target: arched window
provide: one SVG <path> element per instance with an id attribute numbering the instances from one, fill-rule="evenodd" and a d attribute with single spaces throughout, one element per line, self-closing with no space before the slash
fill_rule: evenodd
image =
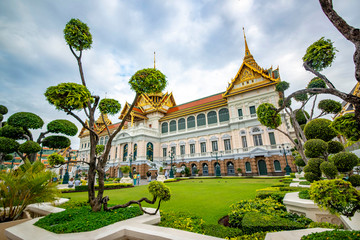
<path id="1" fill-rule="evenodd" d="M 162 133 L 167 133 L 168 131 L 168 124 L 169 123 L 166 122 L 162 123 L 162 127 L 161 130 L 162 128 Z"/>
<path id="2" fill-rule="evenodd" d="M 203 167 L 203 176 L 208 176 L 208 166 L 205 162 L 202 167 Z"/>
<path id="3" fill-rule="evenodd" d="M 148 144 L 147 142 L 147 155 L 146 159 L 150 161 L 153 161 L 153 145 L 150 141 Z"/>
<path id="4" fill-rule="evenodd" d="M 137 144 L 134 144 L 134 147 L 133 152 L 134 152 L 133 156 L 134 162 L 136 160 L 137 156 Z"/>
<path id="5" fill-rule="evenodd" d="M 198 174 L 197 168 L 196 164 L 192 164 L 191 168 L 192 172 L 192 175 L 194 175 Z"/>
<path id="6" fill-rule="evenodd" d="M 234 164 L 232 162 L 228 162 L 227 165 L 227 175 L 230 176 L 234 176 L 235 174 Z"/>
<path id="7" fill-rule="evenodd" d="M 252 130 L 253 133 L 260 132 L 262 131 L 257 127 L 254 127 Z"/>
<path id="8" fill-rule="evenodd" d="M 207 125 L 206 124 L 205 114 L 199 114 L 197 117 L 197 125 L 198 127 L 201 126 Z"/>
<path id="9" fill-rule="evenodd" d="M 227 108 L 224 108 L 220 110 L 219 113 L 219 120 L 220 122 L 229 121 L 229 112 Z"/>
<path id="10" fill-rule="evenodd" d="M 108 141 L 109 137 L 107 135 L 105 138 L 104 145 L 106 145 Z"/>
<path id="11" fill-rule="evenodd" d="M 184 118 L 180 118 L 182 119 L 179 119 L 178 124 L 178 130 L 184 130 L 186 127 L 185 123 L 185 119 Z"/>
<path id="12" fill-rule="evenodd" d="M 274 168 L 276 172 L 281 172 L 281 166 L 279 161 L 277 160 L 275 160 L 274 163 Z"/>
<path id="13" fill-rule="evenodd" d="M 191 116 L 187 118 L 187 128 L 194 128 L 195 126 L 195 117 L 193 116 Z"/>
<path id="14" fill-rule="evenodd" d="M 100 145 L 104 145 L 104 138 L 102 136 L 100 139 Z"/>
<path id="15" fill-rule="evenodd" d="M 207 116 L 208 124 L 212 124 L 217 123 L 217 113 L 214 111 L 212 111 L 208 113 Z"/>
<path id="16" fill-rule="evenodd" d="M 246 162 L 245 165 L 246 172 L 251 172 L 251 166 L 250 162 Z"/>
<path id="17" fill-rule="evenodd" d="M 173 119 L 170 123 L 170 132 L 176 131 L 176 121 L 174 120 Z"/>
<path id="18" fill-rule="evenodd" d="M 125 144 L 123 148 L 123 161 L 126 161 L 127 160 L 128 152 L 128 144 Z"/>

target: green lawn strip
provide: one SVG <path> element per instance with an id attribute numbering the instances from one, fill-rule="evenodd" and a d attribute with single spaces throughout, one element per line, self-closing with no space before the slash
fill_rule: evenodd
<path id="1" fill-rule="evenodd" d="M 161 210 L 166 211 L 185 212 L 203 218 L 206 223 L 212 224 L 216 224 L 220 218 L 228 214 L 230 210 L 229 206 L 234 203 L 240 200 L 253 199 L 256 195 L 256 189 L 266 188 L 279 182 L 279 179 L 269 179 L 265 178 L 257 179 L 246 178 L 242 179 L 192 179 L 166 184 L 170 187 L 172 194 L 171 201 L 161 203 Z M 111 204 L 123 204 L 131 200 L 137 200 L 143 197 L 153 198 L 147 190 L 147 186 L 135 186 L 137 187 L 105 191 L 105 195 L 109 196 Z M 87 201 L 87 193 L 83 192 L 81 193 L 70 193 L 62 194 L 62 197 L 67 197 L 74 201 Z M 144 204 L 143 206 L 155 207 L 154 205 Z"/>

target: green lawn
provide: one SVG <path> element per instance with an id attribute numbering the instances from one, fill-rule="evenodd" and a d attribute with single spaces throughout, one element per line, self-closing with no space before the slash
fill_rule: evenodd
<path id="1" fill-rule="evenodd" d="M 255 197 L 257 189 L 268 187 L 279 182 L 279 179 L 272 179 L 262 178 L 260 179 L 241 178 L 237 179 L 191 179 L 178 182 L 166 183 L 170 187 L 172 195 L 170 202 L 162 202 L 161 209 L 167 211 L 178 211 L 187 212 L 202 217 L 208 223 L 216 223 L 222 217 L 228 214 L 230 205 L 240 200 L 251 199 Z M 130 200 L 137 200 L 143 197 L 151 197 L 147 190 L 147 186 L 137 186 L 132 188 L 105 191 L 105 195 L 109 196 L 110 199 L 109 204 L 123 204 Z M 87 200 L 87 192 L 80 192 L 78 193 L 66 193 L 61 196 L 76 201 L 83 201 Z M 143 206 L 150 206 L 145 204 Z"/>

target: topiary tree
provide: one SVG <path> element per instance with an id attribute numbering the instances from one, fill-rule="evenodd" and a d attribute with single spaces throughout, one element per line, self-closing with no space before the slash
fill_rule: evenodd
<path id="1" fill-rule="evenodd" d="M 121 208 L 125 208 L 133 204 L 138 204 L 141 210 L 145 213 L 151 215 L 156 215 L 160 207 L 161 201 L 169 201 L 171 197 L 171 193 L 169 187 L 167 187 L 164 183 L 157 181 L 153 181 L 149 183 L 148 188 L 149 193 L 153 196 L 153 197 L 152 201 L 144 197 L 137 201 L 132 200 L 125 204 L 113 206 L 114 207 L 107 207 L 107 202 L 109 201 L 109 197 L 107 195 L 104 199 L 104 210 L 107 211 L 116 209 Z M 158 205 L 156 210 L 154 211 L 156 212 L 148 212 L 144 209 L 142 207 L 141 202 L 145 201 L 146 203 L 151 204 L 155 204 L 157 200 L 158 198 L 159 200 Z"/>
<path id="2" fill-rule="evenodd" d="M 330 213 L 338 215 L 342 214 L 348 217 L 352 217 L 355 213 L 360 211 L 360 192 L 355 189 L 350 183 L 339 179 L 335 179 L 333 180 L 326 180 L 315 182 L 311 185 L 309 193 L 311 199 L 321 208 L 329 211 Z"/>
<path id="3" fill-rule="evenodd" d="M 360 186 L 360 175 L 353 175 L 349 177 L 349 181 L 351 182 L 352 186 L 356 187 Z"/>
<path id="4" fill-rule="evenodd" d="M 328 147 L 328 144 L 324 141 L 320 139 L 311 139 L 307 141 L 304 146 L 305 148 L 305 155 L 310 158 L 323 157 L 327 158 L 326 153 L 326 151 Z"/>
<path id="5" fill-rule="evenodd" d="M 109 138 L 102 151 L 97 151 L 96 147 L 99 142 L 99 136 L 94 127 L 95 123 L 95 111 L 99 109 L 101 116 L 108 114 L 112 115 L 117 114 L 122 107 L 116 99 L 102 99 L 98 96 L 90 94 L 90 91 L 87 89 L 81 60 L 83 55 L 83 51 L 91 48 L 92 38 L 89 27 L 78 19 L 71 19 L 66 25 L 64 31 L 65 40 L 71 52 L 77 61 L 81 80 L 81 84 L 71 83 L 62 83 L 56 86 L 51 86 L 46 90 L 45 95 L 49 103 L 53 105 L 58 109 L 63 111 L 72 116 L 80 122 L 83 127 L 89 131 L 90 145 L 90 161 L 85 163 L 89 165 L 88 178 L 88 194 L 89 202 L 93 211 L 100 211 L 103 203 L 107 203 L 108 197 L 103 197 L 104 191 L 104 186 L 105 168 L 113 139 L 121 130 L 124 126 L 125 120 L 120 123 L 118 127 L 111 132 L 104 120 L 107 133 Z M 123 119 L 128 119 L 140 95 L 146 93 L 157 93 L 162 91 L 165 87 L 167 82 L 165 75 L 156 69 L 149 68 L 137 71 L 129 80 L 130 87 L 135 91 L 135 96 L 133 101 Z M 74 112 L 78 110 L 84 110 L 88 121 L 84 121 Z M 99 186 L 97 195 L 95 191 L 95 175 L 98 174 Z"/>
<path id="6" fill-rule="evenodd" d="M 9 144 L 5 144 L 0 151 L 1 162 L 6 153 L 16 152 L 24 161 L 27 157 L 33 163 L 36 159 L 37 152 L 41 151 L 42 146 L 53 148 L 64 148 L 69 147 L 71 143 L 70 139 L 64 136 L 56 135 L 45 137 L 51 133 L 62 134 L 69 136 L 75 136 L 78 130 L 75 124 L 67 120 L 60 119 L 51 121 L 47 126 L 47 131 L 41 132 L 35 141 L 32 131 L 30 130 L 36 130 L 42 128 L 44 124 L 43 120 L 36 114 L 28 112 L 18 112 L 10 116 L 7 120 L 7 125 L 0 128 L 0 137 L 6 138 L 7 140 L 2 139 Z M 25 142 L 21 144 L 14 144 L 14 140 L 16 142 L 20 140 L 25 140 Z"/>
<path id="7" fill-rule="evenodd" d="M 309 159 L 308 163 L 304 168 L 305 175 L 304 176 L 307 181 L 312 182 L 317 181 L 321 179 L 321 173 L 320 166 L 324 161 L 324 159 L 320 158 L 312 158 L 310 159 Z"/>
<path id="8" fill-rule="evenodd" d="M 358 124 L 356 119 L 355 114 L 351 113 L 335 118 L 335 119 L 331 124 L 330 126 L 338 133 L 345 136 L 348 139 L 352 141 L 356 141 L 360 139 L 360 133 Z"/>
<path id="9" fill-rule="evenodd" d="M 307 139 L 321 139 L 327 142 L 331 140 L 337 136 L 336 132 L 330 127 L 331 121 L 332 120 L 324 119 L 315 119 L 313 120 L 312 120 L 306 124 L 304 129 L 304 133 Z"/>

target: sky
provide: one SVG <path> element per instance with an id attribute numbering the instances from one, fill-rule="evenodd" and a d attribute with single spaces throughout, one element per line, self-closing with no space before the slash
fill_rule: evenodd
<path id="1" fill-rule="evenodd" d="M 60 1 L 42 0 L 14 0 L 8 1 L 0 0 L 0 105 L 5 105 L 9 111 L 4 120 L 16 112 L 32 112 L 40 116 L 46 124 L 55 119 L 67 119 L 76 123 L 80 132 L 81 126 L 73 118 L 57 110 L 45 100 L 44 93 L 48 87 L 64 82 L 81 83 L 77 64 L 63 37 L 63 30 L 67 22 L 72 18 L 78 18 L 89 26 L 93 39 L 92 48 L 84 52 L 82 59 L 87 85 L 92 94 L 104 97 L 117 99 L 124 107 L 126 101 L 131 102 L 135 95 L 127 82 L 137 70 L 154 67 L 154 52 L 156 52 L 156 67 L 167 76 L 168 85 L 165 91 L 172 92 L 178 105 L 184 103 L 225 91 L 228 84 L 235 76 L 243 60 L 244 54 L 244 27 L 249 48 L 257 63 L 265 69 L 279 66 L 281 79 L 290 83 L 290 87 L 286 94 L 305 87 L 314 76 L 302 68 L 302 58 L 308 46 L 322 37 L 332 40 L 338 51 L 333 66 L 321 72 L 341 91 L 349 93 L 355 84 L 353 56 L 354 46 L 339 33 L 322 12 L 319 2 L 315 0 L 204 0 L 106 0 L 96 1 L 64 0 Z M 360 18 L 360 1 L 356 0 L 334 1 L 334 9 L 351 25 L 359 28 Z M 76 136 L 71 138 L 73 150 L 79 148 L 79 140 Z M 114 123 L 119 121 L 117 115 L 110 118 Z M 78 113 L 84 120 L 84 114 Z"/>

